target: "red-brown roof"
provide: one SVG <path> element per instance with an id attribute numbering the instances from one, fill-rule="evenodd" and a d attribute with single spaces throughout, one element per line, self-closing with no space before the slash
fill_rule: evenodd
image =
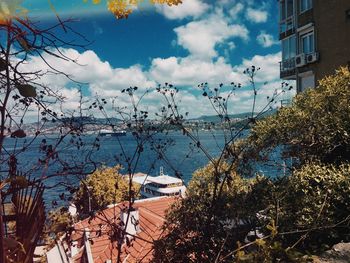
<path id="1" fill-rule="evenodd" d="M 170 206 L 179 197 L 160 197 L 154 198 L 139 200 L 134 203 L 132 207 L 139 211 L 139 224 L 140 230 L 129 244 L 123 243 L 121 251 L 121 255 L 122 262 L 150 262 L 153 257 L 153 241 L 159 239 L 162 234 L 162 224 L 163 226 L 166 211 Z M 74 227 L 75 231 L 71 237 L 73 241 L 78 241 L 79 253 L 73 257 L 74 262 L 82 262 L 84 257 L 86 257 L 86 251 L 84 247 L 84 230 L 88 228 L 90 235 L 90 244 L 92 257 L 95 263 L 105 263 L 109 258 L 114 263 L 118 255 L 117 242 L 112 243 L 109 237 L 114 223 L 118 224 L 120 216 L 121 210 L 129 205 L 125 202 L 101 211 L 93 220 L 86 219 L 75 224 Z"/>

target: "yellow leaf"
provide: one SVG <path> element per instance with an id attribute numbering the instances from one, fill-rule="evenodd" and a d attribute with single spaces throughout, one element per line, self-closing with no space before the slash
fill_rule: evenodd
<path id="1" fill-rule="evenodd" d="M 256 241 L 255 241 L 258 246 L 262 247 L 267 243 L 262 239 L 256 239 Z"/>
<path id="2" fill-rule="evenodd" d="M 0 24 L 8 24 L 12 18 L 25 15 L 27 12 L 28 11 L 21 6 L 23 0 L 1 0 L 0 3 Z"/>

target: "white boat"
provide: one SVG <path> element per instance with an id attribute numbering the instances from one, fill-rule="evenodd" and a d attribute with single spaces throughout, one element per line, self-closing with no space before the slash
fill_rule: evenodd
<path id="1" fill-rule="evenodd" d="M 119 136 L 124 136 L 126 135 L 126 131 L 121 130 L 121 131 L 105 130 L 100 130 L 99 135 L 102 136 L 114 136 L 112 137 Z"/>
<path id="2" fill-rule="evenodd" d="M 140 189 L 141 198 L 149 198 L 163 196 L 180 196 L 184 197 L 186 192 L 186 187 L 181 179 L 174 177 L 169 176 L 164 174 L 163 167 L 161 167 L 159 176 L 139 175 L 134 176 L 133 181 L 141 185 L 141 191 Z"/>

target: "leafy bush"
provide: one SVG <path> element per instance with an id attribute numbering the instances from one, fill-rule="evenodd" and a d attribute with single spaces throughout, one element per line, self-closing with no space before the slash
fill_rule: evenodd
<path id="1" fill-rule="evenodd" d="M 230 163 L 209 164 L 195 173 L 189 186 L 187 198 L 178 201 L 168 214 L 165 226 L 166 235 L 156 243 L 155 257 L 157 262 L 309 262 L 311 258 L 302 254 L 317 253 L 340 241 L 350 241 L 350 230 L 348 226 L 350 222 L 350 111 L 349 103 L 350 95 L 350 71 L 346 68 L 340 68 L 335 74 L 320 81 L 318 88 L 308 90 L 302 94 L 298 94 L 290 107 L 280 109 L 277 114 L 266 118 L 257 122 L 248 138 L 232 144 L 231 155 L 236 172 L 229 169 Z M 277 149 L 281 149 L 283 158 L 295 157 L 297 161 L 292 168 L 290 176 L 272 180 L 268 178 L 259 176 L 249 179 L 243 178 L 236 173 L 251 171 L 249 163 L 268 161 L 268 155 Z M 247 233 L 256 231 L 251 240 L 247 240 Z"/>
<path id="2" fill-rule="evenodd" d="M 296 170 L 287 180 L 283 180 L 283 184 L 278 181 L 280 191 L 282 194 L 277 208 L 275 205 L 270 211 L 270 218 L 278 218 L 278 231 L 281 233 L 281 239 L 286 246 L 294 246 L 299 247 L 304 250 L 318 250 L 331 245 L 337 242 L 350 240 L 350 232 L 348 226 L 350 215 L 350 164 L 345 164 L 338 167 L 331 165 L 325 165 L 318 163 L 303 166 L 300 170 Z M 282 235 L 285 232 L 290 232 L 292 234 Z"/>
<path id="3" fill-rule="evenodd" d="M 167 233 L 162 239 L 156 242 L 155 249 L 156 247 L 155 257 L 157 262 L 213 262 L 217 256 L 219 259 L 229 253 L 232 249 L 237 248 L 237 241 L 243 242 L 247 234 L 250 230 L 255 228 L 258 224 L 257 212 L 266 206 L 265 202 L 266 198 L 256 198 L 263 196 L 268 196 L 269 187 L 272 186 L 267 178 L 258 177 L 251 179 L 244 179 L 232 172 L 224 184 L 221 193 L 213 202 L 215 179 L 214 174 L 218 172 L 221 175 L 219 180 L 223 180 L 223 176 L 228 164 L 222 163 L 217 170 L 214 165 L 210 164 L 203 168 L 196 171 L 188 187 L 187 198 L 179 200 L 172 208 L 167 215 L 164 228 Z"/>
<path id="4" fill-rule="evenodd" d="M 129 179 L 123 176 L 119 173 L 120 169 L 120 166 L 117 166 L 108 168 L 104 167 L 97 170 L 93 173 L 87 177 L 87 179 L 81 182 L 78 190 L 75 196 L 74 200 L 79 212 L 82 214 L 88 214 L 89 212 L 99 210 L 104 208 L 108 205 L 113 203 L 117 203 L 126 200 L 131 196 L 131 197 L 136 199 L 139 187 L 133 184 L 129 193 Z"/>
<path id="5" fill-rule="evenodd" d="M 346 68 L 340 68 L 335 75 L 325 78 L 319 82 L 319 86 L 315 89 L 310 89 L 296 96 L 291 107 L 286 107 L 279 110 L 276 114 L 257 122 L 253 129 L 249 137 L 250 149 L 249 153 L 262 155 L 278 146 L 284 145 L 283 154 L 286 157 L 297 157 L 301 163 L 317 160 L 327 163 L 339 163 L 350 160 L 350 109 L 349 105 L 350 91 L 350 71 Z"/>
<path id="6" fill-rule="evenodd" d="M 69 212 L 67 208 L 63 207 L 59 207 L 59 208 L 50 211 L 47 218 L 42 238 L 48 246 L 49 247 L 53 247 L 55 243 L 53 242 L 62 236 L 73 223 L 73 219 Z"/>

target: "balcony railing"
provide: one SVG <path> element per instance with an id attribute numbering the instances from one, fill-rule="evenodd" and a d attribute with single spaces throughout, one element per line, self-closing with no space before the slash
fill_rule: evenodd
<path id="1" fill-rule="evenodd" d="M 286 59 L 280 62 L 280 78 L 284 78 L 295 75 L 295 69 L 296 67 L 295 58 L 293 57 L 294 58 Z"/>

